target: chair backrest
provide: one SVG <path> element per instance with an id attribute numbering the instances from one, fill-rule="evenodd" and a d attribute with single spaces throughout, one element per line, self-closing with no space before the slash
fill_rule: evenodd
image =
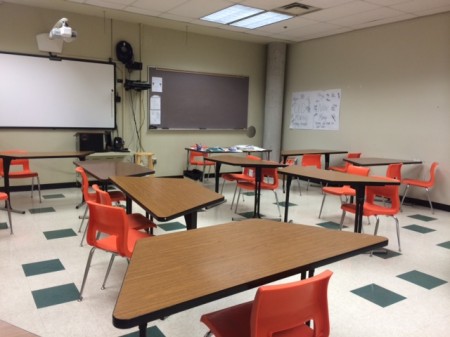
<path id="1" fill-rule="evenodd" d="M 305 154 L 302 156 L 301 165 L 304 166 L 316 166 L 319 170 L 321 167 L 321 154 Z"/>
<path id="2" fill-rule="evenodd" d="M 89 180 L 85 171 L 82 167 L 77 167 L 76 166 L 75 171 L 80 174 L 81 178 L 81 188 L 84 200 L 87 201 L 96 201 L 96 195 L 95 191 L 94 193 L 89 192 Z"/>
<path id="3" fill-rule="evenodd" d="M 388 167 L 386 171 L 386 177 L 394 179 L 401 181 L 401 173 L 402 163 L 395 163 L 397 164 L 392 164 L 388 165 Z"/>
<path id="4" fill-rule="evenodd" d="M 347 168 L 347 172 L 345 173 L 359 175 L 364 176 L 368 176 L 370 172 L 370 168 L 361 166 L 357 166 L 353 165 L 350 164 Z"/>
<path id="5" fill-rule="evenodd" d="M 434 185 L 435 181 L 435 173 L 439 164 L 437 163 L 439 162 L 433 162 L 430 168 L 430 176 L 428 181 L 427 182 L 427 187 L 432 187 Z"/>
<path id="6" fill-rule="evenodd" d="M 384 206 L 385 210 L 377 215 L 393 215 L 399 213 L 401 205 L 399 195 L 399 185 L 386 185 L 384 186 L 366 186 L 366 201 L 365 205 L 368 204 L 375 204 L 375 198 L 378 196 L 390 200 L 389 206 Z"/>
<path id="7" fill-rule="evenodd" d="M 189 151 L 189 160 L 190 164 L 195 165 L 203 165 L 204 161 L 204 158 L 208 157 L 210 155 L 207 153 L 203 153 L 195 151 Z"/>
<path id="8" fill-rule="evenodd" d="M 10 167 L 11 171 L 18 172 L 28 172 L 30 171 L 30 167 L 29 160 L 27 159 L 13 159 L 12 161 L 11 159 Z M 6 151 L 2 151 L 5 153 L 8 154 L 13 154 L 18 153 L 23 154 L 27 152 L 28 151 L 20 150 L 10 150 Z M 3 159 L 0 159 L 0 176 L 4 176 Z M 13 166 L 19 166 L 22 168 L 18 169 L 14 169 Z"/>
<path id="9" fill-rule="evenodd" d="M 273 190 L 277 189 L 279 185 L 278 170 L 277 168 L 263 168 L 261 171 L 262 176 L 261 189 L 268 189 Z"/>
<path id="10" fill-rule="evenodd" d="M 253 304 L 251 318 L 251 337 L 268 336 L 272 336 L 277 332 L 304 326 L 306 322 L 312 320 L 314 323 L 315 336 L 329 336 L 330 328 L 328 306 L 328 296 L 327 292 L 329 280 L 332 274 L 330 270 L 325 271 L 313 277 L 307 279 L 285 284 L 263 286 L 258 289 Z"/>
<path id="11" fill-rule="evenodd" d="M 88 224 L 86 240 L 89 245 L 113 252 L 125 257 L 131 257 L 133 248 L 128 246 L 128 227 L 125 208 L 105 205 L 91 201 L 87 201 L 89 209 L 89 222 Z M 104 240 L 105 236 L 99 236 L 98 233 L 102 233 L 114 238 L 114 240 L 110 241 L 110 246 L 106 247 L 99 244 L 99 241 Z"/>
<path id="12" fill-rule="evenodd" d="M 349 153 L 347 154 L 347 158 L 359 158 L 361 157 L 361 153 L 357 152 L 359 153 Z"/>
<path id="13" fill-rule="evenodd" d="M 101 189 L 100 188 L 97 184 L 93 184 L 92 187 L 93 189 L 96 193 L 96 202 L 105 205 L 112 205 L 112 201 L 109 193 L 108 192 Z"/>
<path id="14" fill-rule="evenodd" d="M 253 167 L 244 167 L 243 170 L 243 174 L 253 178 L 255 177 L 255 168 Z M 257 156 L 251 155 L 247 155 L 246 158 L 252 160 L 261 160 L 261 158 Z"/>

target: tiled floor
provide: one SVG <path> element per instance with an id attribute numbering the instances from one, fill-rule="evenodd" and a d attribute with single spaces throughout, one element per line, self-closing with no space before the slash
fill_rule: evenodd
<path id="1" fill-rule="evenodd" d="M 45 337 L 76 336 L 102 337 L 111 336 L 137 336 L 137 329 L 121 330 L 112 326 L 112 312 L 127 266 L 125 259 L 116 259 L 105 290 L 100 289 L 110 255 L 99 251 L 95 253 L 82 303 L 77 300 L 86 261 L 90 247 L 80 247 L 79 216 L 83 214 L 84 208 L 74 208 L 81 200 L 80 189 L 64 190 L 45 190 L 42 205 L 27 192 L 17 192 L 12 195 L 12 206 L 26 210 L 26 214 L 13 214 L 14 235 L 10 236 L 5 212 L 0 212 L 0 319 Z M 326 266 L 334 272 L 329 285 L 329 301 L 332 337 L 447 336 L 450 328 L 450 213 L 438 210 L 432 215 L 429 209 L 416 206 L 404 206 L 400 216 L 402 253 L 398 252 L 394 220 L 382 217 L 379 232 L 391 240 L 386 254 L 364 254 Z M 148 337 L 186 337 L 203 336 L 207 329 L 199 322 L 200 314 L 251 299 L 254 294 L 254 290 L 189 310 L 149 324 Z M 336 231 L 341 214 L 338 198 L 328 197 L 323 212 L 322 219 L 317 218 L 322 197 L 319 186 L 310 186 L 309 191 L 304 188 L 300 197 L 297 184 L 293 184 L 289 217 L 295 223 L 319 225 Z M 224 193 L 229 202 L 199 214 L 199 227 L 228 222 L 236 215 L 229 209 L 235 185 L 226 183 Z M 267 216 L 276 217 L 278 213 L 272 192 L 263 192 L 261 210 Z M 155 235 L 163 235 L 175 230 L 184 230 L 184 219 L 180 218 L 171 223 L 163 225 L 155 231 Z M 247 196 L 239 204 L 239 213 L 251 215 L 253 196 Z M 349 226 L 344 230 L 352 230 L 353 217 L 349 215 L 344 223 Z M 375 220 L 371 218 L 371 225 L 364 225 L 365 232 L 372 233 Z M 281 188 L 278 192 L 280 201 L 285 200 Z M 210 179 L 208 188 L 214 188 Z"/>

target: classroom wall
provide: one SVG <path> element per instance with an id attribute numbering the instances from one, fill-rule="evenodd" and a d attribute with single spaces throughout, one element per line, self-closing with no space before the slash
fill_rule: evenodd
<path id="1" fill-rule="evenodd" d="M 430 16 L 366 29 L 291 45 L 288 52 L 287 81 L 285 95 L 283 149 L 308 148 L 342 149 L 354 152 L 362 152 L 362 156 L 414 159 L 421 159 L 425 164 L 404 166 L 402 171 L 404 177 L 427 177 L 430 165 L 434 160 L 439 162 L 436 187 L 431 191 L 431 200 L 450 206 L 450 30 L 450 12 L 443 14 Z M 289 129 L 292 95 L 295 91 L 341 89 L 342 96 L 340 108 L 340 129 L 336 131 L 296 130 Z M 424 191 L 418 190 L 414 193 L 408 192 L 408 196 L 425 199 Z M 384 174 L 386 167 L 372 168 L 372 174 Z M 333 164 L 338 164 L 342 156 L 332 156 Z"/>
<path id="2" fill-rule="evenodd" d="M 119 135 L 124 138 L 127 147 L 134 151 L 142 150 L 155 153 L 157 160 L 157 175 L 164 176 L 181 175 L 186 163 L 186 146 L 197 143 L 213 146 L 229 146 L 239 144 L 253 144 L 261 147 L 264 104 L 266 47 L 262 44 L 250 43 L 189 33 L 188 29 L 184 31 L 171 30 L 91 16 L 1 3 L 0 8 L 0 51 L 46 55 L 38 50 L 35 35 L 48 31 L 61 17 L 68 17 L 71 26 L 78 32 L 78 39 L 71 43 L 65 43 L 61 56 L 106 61 L 110 58 L 117 62 L 117 79 L 147 80 L 147 66 L 153 66 L 192 71 L 250 76 L 248 125 L 254 125 L 257 131 L 255 138 L 247 138 L 245 131 L 177 131 L 147 130 L 147 91 L 140 92 L 127 91 L 119 84 L 117 88 L 122 101 L 117 106 L 117 121 L 118 129 L 113 136 Z M 32 151 L 54 151 L 75 150 L 76 141 L 74 135 L 77 130 L 17 129 L 0 129 L 0 150 L 15 149 L 24 149 Z M 54 160 L 33 160 L 32 167 L 40 173 L 41 184 L 74 182 L 74 172 L 73 159 L 56 159 Z M 115 57 L 115 44 L 123 39 L 132 45 L 136 61 L 143 62 L 143 71 L 134 71 L 130 73 Z M 20 99 L 26 99 L 26 93 L 20 92 L 20 88 L 12 88 Z M 18 185 L 25 184 L 21 182 L 13 182 Z M 140 137 L 136 136 L 139 129 Z"/>

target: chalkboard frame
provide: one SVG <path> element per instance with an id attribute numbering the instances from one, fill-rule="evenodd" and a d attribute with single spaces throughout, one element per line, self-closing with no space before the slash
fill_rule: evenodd
<path id="1" fill-rule="evenodd" d="M 198 72 L 152 67 L 148 67 L 148 77 L 152 85 L 148 95 L 148 121 L 149 129 L 176 130 L 245 130 L 248 126 L 248 112 L 249 76 L 243 76 Z"/>
<path id="2" fill-rule="evenodd" d="M 6 52 L 0 51 L 0 59 L 8 69 L 7 76 L 2 76 L 2 80 L 0 96 L 0 129 L 65 129 L 82 130 L 86 129 L 105 130 L 113 130 L 117 129 L 116 118 L 115 87 L 116 79 L 115 62 L 51 56 Z M 13 88 L 18 88 L 17 92 L 13 92 Z M 82 85 L 83 89 L 78 90 Z M 29 110 L 25 111 L 27 106 Z"/>

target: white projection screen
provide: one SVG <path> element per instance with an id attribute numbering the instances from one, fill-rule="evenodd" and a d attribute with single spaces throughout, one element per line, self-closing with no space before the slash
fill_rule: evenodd
<path id="1" fill-rule="evenodd" d="M 55 60 L 45 57 L 31 55 L 0 53 L 0 128 L 35 128 L 106 129 L 115 129 L 115 67 L 113 63 L 89 61 L 63 58 Z"/>

